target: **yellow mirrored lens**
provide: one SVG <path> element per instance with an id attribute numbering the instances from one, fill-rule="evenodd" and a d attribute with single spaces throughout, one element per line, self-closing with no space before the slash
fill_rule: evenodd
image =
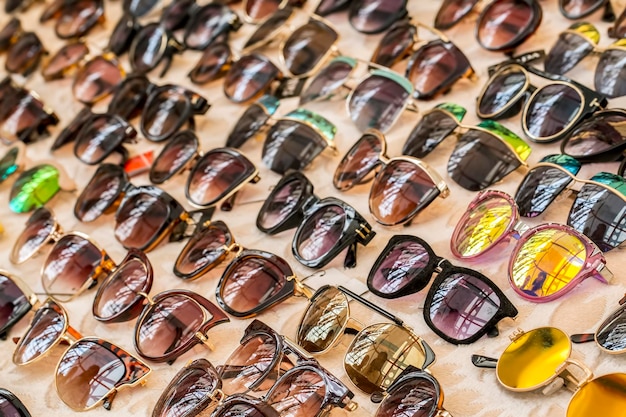
<path id="1" fill-rule="evenodd" d="M 514 256 L 511 277 L 514 285 L 523 292 L 531 297 L 542 297 L 554 295 L 562 290 L 577 276 L 584 266 L 587 256 L 585 246 L 582 241 L 575 236 L 559 229 L 548 228 L 534 233 L 523 245 Z"/>
<path id="2" fill-rule="evenodd" d="M 506 199 L 496 196 L 487 199 L 475 207 L 470 212 L 465 215 L 457 227 L 459 231 L 456 241 L 453 243 L 459 254 L 466 257 L 475 256 L 495 245 L 502 236 L 508 233 L 512 225 L 513 219 L 513 209 L 510 203 Z"/>
<path id="3" fill-rule="evenodd" d="M 344 367 L 351 381 L 359 388 L 369 394 L 387 388 L 407 366 L 412 365 L 419 368 L 423 368 L 425 357 L 425 353 L 418 337 L 407 329 L 391 323 L 384 323 L 370 326 L 363 330 L 353 341 L 344 359 Z"/>
<path id="4" fill-rule="evenodd" d="M 348 301 L 344 293 L 343 293 L 335 287 L 328 286 L 323 290 L 318 292 L 311 301 L 302 319 L 297 334 L 297 343 L 309 352 L 314 353 L 318 353 L 330 348 L 335 341 L 341 336 L 349 318 L 349 308 Z"/>
<path id="5" fill-rule="evenodd" d="M 525 333 L 509 345 L 498 361 L 497 368 L 497 373 L 499 381 L 508 388 L 522 390 L 534 389 L 550 381 L 556 374 L 556 369 L 564 363 L 570 356 L 571 346 L 568 336 L 560 330 L 552 327 L 537 328 Z"/>
<path id="6" fill-rule="evenodd" d="M 616 373 L 599 377 L 591 381 L 580 388 L 572 398 L 568 407 L 567 413 L 567 417 L 586 417 L 591 416 L 614 417 L 626 415 L 626 374 L 622 373 Z"/>

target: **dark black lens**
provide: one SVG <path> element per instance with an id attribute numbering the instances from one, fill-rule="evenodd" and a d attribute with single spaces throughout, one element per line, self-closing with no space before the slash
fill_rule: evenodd
<path id="1" fill-rule="evenodd" d="M 519 186 L 515 196 L 515 200 L 518 206 L 520 215 L 524 217 L 535 217 L 541 214 L 567 186 L 572 180 L 571 175 L 561 169 L 555 167 L 545 166 L 538 166 L 529 171 Z"/>
<path id="2" fill-rule="evenodd" d="M 108 49 L 119 57 L 129 49 L 137 28 L 135 21 L 132 15 L 124 14 L 117 23 L 110 36 L 108 44 Z"/>
<path id="3" fill-rule="evenodd" d="M 254 103 L 249 106 L 237 122 L 228 137 L 226 144 L 227 147 L 233 147 L 238 148 L 244 144 L 247 140 L 255 135 L 265 124 L 269 120 L 270 116 L 265 108 L 258 104 Z"/>
<path id="4" fill-rule="evenodd" d="M 149 13 L 157 4 L 159 0 L 124 0 L 123 7 L 124 11 L 135 17 L 141 17 Z"/>
<path id="5" fill-rule="evenodd" d="M 458 122 L 446 112 L 435 109 L 424 116 L 411 132 L 403 147 L 402 154 L 422 158 L 428 154 L 457 128 Z"/>
<path id="6" fill-rule="evenodd" d="M 561 83 L 554 83 L 546 86 L 537 91 L 527 104 L 525 115 L 523 122 L 526 132 L 531 139 L 539 141 L 552 141 L 557 139 L 569 129 L 579 116 L 583 103 L 583 98 L 581 92 L 573 87 L 569 84 Z"/>
<path id="7" fill-rule="evenodd" d="M 322 152 L 328 145 L 321 135 L 311 127 L 303 123 L 293 120 L 280 120 L 269 130 L 264 144 L 262 157 L 265 164 L 273 171 L 283 175 L 288 169 L 301 170 L 311 163 L 314 158 Z"/>
<path id="8" fill-rule="evenodd" d="M 151 23 L 142 28 L 134 37 L 129 56 L 129 60 L 134 71 L 140 73 L 144 73 L 148 72 L 157 66 L 165 56 L 167 46 L 168 38 L 164 28 L 157 23 Z"/>
<path id="9" fill-rule="evenodd" d="M 123 191 L 128 182 L 127 176 L 123 170 L 119 165 L 109 164 L 102 164 L 95 173 L 78 198 L 75 205 L 74 210 L 75 217 L 84 222 L 94 221 L 115 203 Z"/>
<path id="10" fill-rule="evenodd" d="M 204 84 L 217 79 L 225 73 L 227 65 L 231 62 L 231 50 L 227 43 L 220 43 L 222 42 L 209 45 L 204 51 L 201 57 L 196 65 L 189 74 L 191 81 L 196 84 Z"/>
<path id="11" fill-rule="evenodd" d="M 280 9 L 264 21 L 248 39 L 242 48 L 244 49 L 252 47 L 258 47 L 265 43 L 269 42 L 273 37 L 272 35 L 283 26 L 292 15 L 293 11 L 290 7 Z"/>
<path id="12" fill-rule="evenodd" d="M 189 131 L 182 131 L 175 135 L 162 150 L 151 166 L 149 176 L 152 183 L 157 184 L 161 184 L 183 169 L 187 164 L 197 153 L 199 144 L 197 138 L 193 132 Z"/>
<path id="13" fill-rule="evenodd" d="M 594 45 L 584 36 L 577 33 L 565 32 L 560 34 L 556 44 L 551 49 L 544 62 L 545 70 L 550 73 L 557 74 L 564 74 L 575 66 L 584 58 L 594 50 Z"/>
<path id="14" fill-rule="evenodd" d="M 138 74 L 125 78 L 123 82 L 117 87 L 115 94 L 109 104 L 108 108 L 108 112 L 119 116 L 127 120 L 136 116 L 142 111 L 147 98 L 148 92 L 152 85 L 146 76 Z"/>
<path id="15" fill-rule="evenodd" d="M 597 65 L 594 80 L 596 91 L 605 95 L 610 98 L 620 97 L 626 95 L 626 51 L 622 48 L 610 48 L 603 52 Z"/>
<path id="16" fill-rule="evenodd" d="M 626 112 L 618 110 L 608 110 L 595 113 L 592 117 L 577 126 L 570 136 L 561 145 L 562 152 L 575 158 L 582 162 L 609 161 L 620 159 L 621 154 L 620 150 L 626 149 L 626 130 L 622 127 L 626 125 Z"/>
<path id="17" fill-rule="evenodd" d="M 480 118 L 494 118 L 502 116 L 507 110 L 519 102 L 528 85 L 528 78 L 524 70 L 518 66 L 511 66 L 496 73 L 489 79 L 485 88 L 477 103 L 477 112 Z"/>
<path id="18" fill-rule="evenodd" d="M 97 164 L 117 149 L 120 145 L 134 129 L 120 118 L 112 115 L 102 114 L 104 115 L 95 115 L 88 120 L 78 134 L 74 150 L 75 155 L 82 161 L 90 165 Z"/>

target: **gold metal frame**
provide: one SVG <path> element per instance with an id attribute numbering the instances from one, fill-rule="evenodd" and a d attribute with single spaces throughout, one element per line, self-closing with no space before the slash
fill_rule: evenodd
<path id="1" fill-rule="evenodd" d="M 526 93 L 530 85 L 530 77 L 528 71 L 523 66 L 513 63 L 512 64 L 506 65 L 499 68 L 491 75 L 481 90 L 476 99 L 476 112 L 479 118 L 486 119 L 490 119 L 499 113 L 504 113 L 516 104 Z M 483 98 L 487 90 L 492 84 L 495 78 L 507 72 L 513 72 L 514 69 L 520 72 L 525 76 L 525 82 L 523 88 L 497 113 L 482 113 L 478 104 Z"/>
<path id="2" fill-rule="evenodd" d="M 13 265 L 18 265 L 40 254 L 40 251 L 48 244 L 58 241 L 64 234 L 63 230 L 54 213 L 51 208 L 45 208 L 51 213 L 51 219 L 54 223 L 53 229 L 37 248 L 33 251 L 31 255 L 19 262 L 17 258 L 17 252 L 18 248 L 17 246 L 18 240 L 16 239 L 9 255 L 9 260 Z M 26 228 L 24 228 L 18 237 L 19 238 L 25 232 Z M 25 224 L 27 227 L 28 223 L 28 219 Z"/>

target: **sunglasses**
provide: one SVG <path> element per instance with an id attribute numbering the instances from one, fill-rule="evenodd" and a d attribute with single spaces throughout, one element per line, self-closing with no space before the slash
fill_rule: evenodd
<path id="1" fill-rule="evenodd" d="M 392 237 L 375 262 L 367 278 L 367 286 L 372 293 L 383 298 L 392 299 L 406 296 L 421 291 L 430 281 L 435 272 L 437 275 L 427 294 L 423 311 L 424 318 L 428 326 L 439 336 L 450 343 L 459 344 L 473 343 L 485 334 L 493 337 L 498 335 L 497 323 L 505 317 L 515 318 L 518 311 L 494 282 L 476 270 L 455 266 L 447 260 L 436 255 L 430 246 L 419 237 L 407 235 L 397 235 Z"/>
<path id="2" fill-rule="evenodd" d="M 301 7 L 305 4 L 307 0 L 243 0 L 242 5 L 244 22 L 255 24 L 260 23 L 280 9 L 287 7 Z"/>
<path id="3" fill-rule="evenodd" d="M 42 163 L 37 165 L 20 173 L 17 179 L 12 185 L 9 195 L 9 208 L 16 213 L 24 213 L 29 212 L 43 206 L 51 200 L 60 190 L 69 191 L 73 191 L 77 188 L 74 182 L 61 166 L 51 161 L 52 162 Z"/>
<path id="4" fill-rule="evenodd" d="M 613 25 L 609 28 L 608 32 L 609 36 L 613 38 L 620 39 L 626 38 L 626 8 L 624 10 L 615 21 Z M 610 6 L 610 1 L 606 3 Z"/>
<path id="5" fill-rule="evenodd" d="M 137 132 L 129 122 L 117 115 L 105 113 L 106 114 L 93 114 L 85 120 L 82 127 L 76 136 L 74 150 L 74 155 L 81 161 L 89 165 L 96 165 L 100 163 L 113 153 L 120 153 L 120 165 L 124 164 L 128 158 L 129 154 L 128 150 L 124 146 L 125 143 L 136 143 Z"/>
<path id="6" fill-rule="evenodd" d="M 15 395 L 11 392 L 3 388 L 0 388 L 0 413 L 5 416 L 10 417 L 31 417 L 30 413 L 20 399 Z M 10 12 L 9 10 L 6 10 L 9 6 L 10 1 L 5 4 L 5 11 Z"/>
<path id="7" fill-rule="evenodd" d="M 10 77 L 6 77 L 0 83 L 0 140 L 7 145 L 12 145 L 20 141 L 27 144 L 49 135 L 48 127 L 58 124 L 59 119 L 56 113 L 46 105 L 36 92 L 17 85 Z"/>
<path id="8" fill-rule="evenodd" d="M 418 213 L 432 203 L 437 196 L 445 198 L 449 195 L 449 190 L 443 178 L 424 162 L 416 158 L 408 156 L 398 157 L 389 159 L 386 155 L 387 144 L 384 136 L 381 132 L 371 129 L 366 131 L 347 153 L 336 168 L 332 183 L 336 189 L 343 191 L 349 190 L 355 186 L 372 180 L 372 173 L 379 167 L 370 189 L 369 202 L 370 213 L 375 217 L 376 221 L 386 226 L 401 224 L 409 224 Z"/>
<path id="9" fill-rule="evenodd" d="M 557 41 L 548 54 L 544 63 L 545 70 L 550 73 L 562 75 L 572 69 L 587 56 L 592 54 L 600 56 L 596 66 L 594 78 L 594 85 L 597 92 L 611 98 L 619 97 L 626 95 L 626 83 L 620 75 L 626 71 L 626 41 L 622 40 L 617 41 L 606 49 L 601 48 L 597 46 L 600 36 L 598 30 L 589 23 L 584 22 L 575 24 L 560 34 Z"/>
<path id="10" fill-rule="evenodd" d="M 38 254 L 46 245 L 57 241 L 63 236 L 63 230 L 51 210 L 45 207 L 40 207 L 34 211 L 27 221 L 24 228 L 17 238 L 10 253 L 9 258 L 10 262 L 15 265 L 23 263 Z"/>
<path id="11" fill-rule="evenodd" d="M 38 302 L 37 297 L 29 287 L 19 278 L 5 271 L 0 270 L 0 340 L 6 340 L 10 329 L 24 317 Z"/>
<path id="12" fill-rule="evenodd" d="M 242 413 L 265 417 L 269 417 L 288 414 L 309 417 L 323 416 L 336 406 L 353 412 L 358 406 L 351 400 L 354 394 L 337 378 L 324 368 L 313 358 L 288 339 L 258 320 L 254 320 L 246 329 L 239 346 L 226 361 L 224 365 L 216 368 L 204 359 L 195 360 L 184 367 L 168 385 L 157 402 L 153 413 L 153 417 L 163 417 L 175 412 L 181 415 L 193 417 L 213 408 L 213 416 L 224 416 Z M 253 398 L 246 393 L 250 391 L 269 390 L 261 399 Z"/>
<path id="13" fill-rule="evenodd" d="M 79 38 L 84 36 L 98 23 L 104 23 L 105 19 L 104 10 L 104 0 L 55 0 L 49 4 L 40 17 L 40 24 L 52 19 L 56 19 L 55 28 L 56 35 L 61 39 Z"/>
<path id="14" fill-rule="evenodd" d="M 525 217 L 535 217 L 541 214 L 555 199 L 562 191 L 576 183 L 583 183 L 577 194 L 569 212 L 567 224 L 588 237 L 604 252 L 617 248 L 626 240 L 626 179 L 621 176 L 606 172 L 600 172 L 594 175 L 588 181 L 575 177 L 581 166 L 577 160 L 566 155 L 548 155 L 529 171 L 520 184 L 515 194 L 515 201 L 519 215 Z"/>
<path id="15" fill-rule="evenodd" d="M 203 52 L 200 58 L 192 70 L 188 74 L 190 81 L 195 84 L 202 85 L 224 77 L 229 70 L 233 61 L 231 48 L 227 42 L 214 42 L 207 47 Z"/>
<path id="16" fill-rule="evenodd" d="M 143 382 L 151 371 L 150 367 L 121 348 L 105 340 L 93 337 L 83 337 L 69 325 L 68 315 L 64 308 L 53 300 L 49 299 L 36 311 L 29 328 L 19 341 L 13 356 L 13 362 L 17 365 L 27 365 L 41 358 L 57 345 L 64 342 L 70 345 L 59 360 L 55 373 L 55 383 L 58 395 L 65 404 L 76 411 L 86 411 L 100 405 L 109 410 L 118 390 L 125 386 L 133 386 Z"/>
<path id="17" fill-rule="evenodd" d="M 0 31 L 0 52 L 8 52 L 5 61 L 5 70 L 10 73 L 15 73 L 27 77 L 37 68 L 41 59 L 47 52 L 36 33 L 23 31 L 20 20 L 14 17 Z"/>
<path id="18" fill-rule="evenodd" d="M 326 285 L 318 289 L 311 299 L 298 327 L 296 340 L 299 345 L 312 354 L 318 354 L 327 352 L 337 345 L 341 337 L 350 325 L 350 310 L 348 296 L 392 321 L 394 323 L 381 323 L 368 326 L 357 332 L 344 357 L 344 368 L 348 377 L 356 386 L 367 394 L 371 394 L 386 390 L 409 365 L 425 370 L 435 361 L 435 354 L 427 343 L 404 324 L 401 320 L 374 304 L 353 293 L 345 288 Z"/>
<path id="19" fill-rule="evenodd" d="M 299 262 L 310 268 L 323 268 L 344 250 L 348 249 L 344 262 L 344 267 L 351 268 L 356 266 L 356 253 L 357 243 L 366 246 L 372 240 L 376 233 L 365 219 L 353 207 L 342 201 L 333 197 L 321 199 L 314 194 L 313 185 L 305 176 L 297 172 L 290 172 L 282 178 L 269 195 L 259 211 L 256 223 L 258 229 L 265 233 L 273 235 L 292 228 L 297 228 L 292 241 L 292 253 Z"/>
<path id="20" fill-rule="evenodd" d="M 593 13 L 603 7 L 605 8 L 601 19 L 606 22 L 612 22 L 616 18 L 610 1 L 606 0 L 559 0 L 559 8 L 564 17 L 571 19 L 579 19 L 587 16 Z"/>
<path id="21" fill-rule="evenodd" d="M 349 22 L 354 29 L 362 33 L 369 34 L 379 33 L 385 31 L 397 21 L 406 17 L 408 12 L 406 7 L 409 0 L 394 0 L 390 1 L 372 0 L 321 0 L 314 12 L 316 14 L 320 16 L 326 16 L 348 8 L 348 18 Z"/>
<path id="22" fill-rule="evenodd" d="M 550 223 L 529 228 L 518 221 L 519 213 L 514 200 L 506 193 L 491 190 L 477 194 L 457 224 L 451 238 L 451 250 L 454 256 L 463 259 L 472 259 L 482 255 L 507 242 L 511 236 L 519 239 L 510 256 L 508 270 L 510 284 L 518 295 L 528 300 L 536 302 L 548 302 L 560 297 L 573 289 L 586 278 L 593 277 L 604 283 L 610 282 L 613 276 L 606 266 L 606 260 L 601 250 L 587 237 L 570 226 Z"/>
<path id="23" fill-rule="evenodd" d="M 229 134 L 226 143 L 227 147 L 239 148 L 245 144 L 248 140 L 264 130 L 268 126 L 270 122 L 273 122 L 272 117 L 276 112 L 280 104 L 280 100 L 274 96 L 270 95 L 264 95 L 259 99 L 248 107 L 240 117 Z M 313 122 L 316 120 L 320 120 L 321 116 L 313 113 L 316 117 L 311 118 Z"/>
<path id="24" fill-rule="evenodd" d="M 478 116 L 483 119 L 499 119 L 514 116 L 523 106 L 522 121 L 522 129 L 527 137 L 534 142 L 545 143 L 561 140 L 569 134 L 577 124 L 607 105 L 607 97 L 563 76 L 546 73 L 528 65 L 513 62 L 498 66 L 492 74 L 479 95 L 476 108 Z M 550 81 L 550 82 L 538 88 L 530 84 L 530 73 Z"/>
<path id="25" fill-rule="evenodd" d="M 4 9 L 6 13 L 21 12 L 26 11 L 35 0 L 6 0 L 4 5 Z"/>
<path id="26" fill-rule="evenodd" d="M 620 415 L 626 402 L 623 392 L 626 388 L 626 374 L 620 373 L 609 374 L 594 378 L 591 370 L 578 360 L 571 358 L 571 343 L 568 337 L 562 330 L 552 327 L 542 327 L 526 332 L 520 330 L 511 337 L 512 343 L 507 347 L 498 360 L 477 355 L 472 355 L 472 361 L 475 366 L 483 368 L 496 368 L 497 379 L 506 389 L 517 392 L 535 391 L 543 387 L 544 394 L 551 394 L 566 386 L 575 392 L 568 405 L 566 417 L 581 417 L 599 413 L 606 415 Z M 582 379 L 575 375 L 584 375 Z M 576 372 L 569 371 L 576 368 Z"/>
<path id="27" fill-rule="evenodd" d="M 409 59 L 405 72 L 406 78 L 412 82 L 415 88 L 414 98 L 427 100 L 450 90 L 453 84 L 462 78 L 475 79 L 474 71 L 468 59 L 458 47 L 440 32 L 420 23 L 413 24 L 409 21 L 403 21 L 394 25 L 379 42 L 370 60 L 373 63 L 387 67 L 391 67 L 408 57 Z M 418 38 L 418 28 L 423 28 L 435 35 L 438 39 L 428 41 Z"/>

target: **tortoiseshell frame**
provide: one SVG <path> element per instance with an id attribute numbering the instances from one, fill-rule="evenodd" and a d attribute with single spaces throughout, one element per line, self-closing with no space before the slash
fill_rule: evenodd
<path id="1" fill-rule="evenodd" d="M 19 413 L 19 417 L 31 417 L 30 413 L 20 399 L 15 395 L 11 392 L 3 388 L 0 388 L 0 397 L 2 397 L 12 405 Z"/>

